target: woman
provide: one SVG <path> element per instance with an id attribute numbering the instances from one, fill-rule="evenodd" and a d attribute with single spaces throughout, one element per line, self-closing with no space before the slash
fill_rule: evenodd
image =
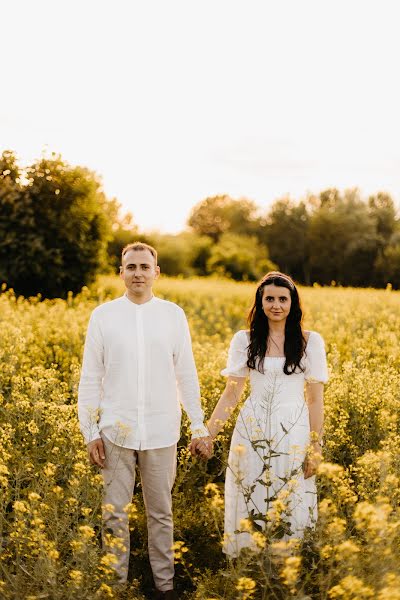
<path id="1" fill-rule="evenodd" d="M 254 304 L 249 315 L 249 331 L 240 331 L 235 334 L 230 345 L 227 367 L 222 372 L 229 380 L 208 424 L 210 434 L 214 439 L 238 403 L 248 374 L 250 378 L 251 392 L 239 414 L 232 437 L 225 487 L 225 539 L 224 550 L 228 555 L 237 556 L 242 547 L 256 547 L 250 531 L 243 531 L 243 519 L 250 519 L 257 528 L 268 526 L 270 532 L 285 537 L 302 537 L 305 527 L 312 526 L 317 517 L 315 473 L 321 451 L 323 424 L 323 385 L 328 379 L 324 342 L 320 335 L 314 331 L 304 332 L 301 325 L 302 313 L 297 289 L 291 278 L 281 272 L 269 272 L 262 280 L 257 289 Z M 207 448 L 199 446 L 198 452 L 208 455 Z"/>

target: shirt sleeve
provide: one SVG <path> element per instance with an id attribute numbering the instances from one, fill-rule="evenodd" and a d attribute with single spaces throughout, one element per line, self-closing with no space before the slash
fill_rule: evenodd
<path id="1" fill-rule="evenodd" d="M 227 367 L 221 371 L 221 374 L 225 376 L 246 377 L 249 375 L 249 368 L 247 365 L 248 355 L 247 351 L 248 343 L 247 331 L 241 330 L 234 335 L 231 341 L 228 353 Z"/>
<path id="2" fill-rule="evenodd" d="M 324 340 L 317 332 L 310 332 L 310 337 L 307 346 L 306 351 L 305 378 L 307 382 L 314 383 L 325 383 L 329 380 Z"/>
<path id="3" fill-rule="evenodd" d="M 85 442 L 88 443 L 100 437 L 98 425 L 100 406 L 102 394 L 102 382 L 105 370 L 104 365 L 104 351 L 103 340 L 100 328 L 94 313 L 92 313 L 89 323 L 86 336 L 80 380 L 78 391 L 78 415 L 81 431 L 85 439 Z"/>
<path id="4" fill-rule="evenodd" d="M 210 434 L 204 424 L 204 415 L 200 401 L 200 390 L 197 373 L 192 348 L 190 332 L 187 320 L 184 311 L 180 309 L 178 315 L 178 320 L 177 337 L 174 354 L 174 363 L 179 399 L 189 418 L 191 431 L 193 437 L 205 437 Z"/>

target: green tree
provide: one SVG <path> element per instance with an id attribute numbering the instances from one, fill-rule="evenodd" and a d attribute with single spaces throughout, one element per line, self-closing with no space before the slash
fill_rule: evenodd
<path id="1" fill-rule="evenodd" d="M 18 253 L 29 244 L 28 231 L 31 226 L 32 218 L 28 204 L 25 200 L 23 190 L 19 182 L 20 173 L 16 161 L 15 155 L 10 151 L 4 151 L 0 159 L 0 282 L 9 282 L 10 277 L 9 272 L 16 267 L 18 267 L 18 263 L 15 265 L 17 257 L 12 255 L 10 252 L 19 243 L 19 248 Z"/>
<path id="2" fill-rule="evenodd" d="M 0 180 L 3 182 L 7 181 L 12 182 L 19 182 L 20 180 L 21 172 L 17 160 L 15 153 L 10 150 L 5 150 L 0 158 Z"/>
<path id="3" fill-rule="evenodd" d="M 396 214 L 396 210 L 393 200 L 388 193 L 380 192 L 375 195 L 370 196 L 368 200 L 368 206 L 370 214 L 375 223 L 376 234 L 377 238 L 377 249 L 374 264 L 374 276 L 372 281 L 372 285 L 379 286 L 386 285 L 387 282 L 393 278 L 392 269 L 387 270 L 384 266 L 387 259 L 392 266 L 396 250 L 397 241 L 392 241 L 395 239 L 395 235 L 399 228 L 399 223 Z"/>
<path id="4" fill-rule="evenodd" d="M 377 243 L 376 224 L 369 211 L 366 203 L 362 201 L 357 190 L 347 190 L 342 196 L 335 190 L 327 190 L 321 193 L 319 205 L 317 204 L 310 218 L 308 237 L 309 243 L 311 277 L 313 281 L 328 284 L 333 280 L 343 285 L 352 285 L 363 286 L 370 285 L 373 278 L 373 266 L 377 251 Z"/>
<path id="5" fill-rule="evenodd" d="M 369 197 L 368 202 L 369 212 L 376 224 L 376 231 L 380 239 L 380 243 L 383 246 L 387 244 L 389 239 L 395 232 L 398 226 L 398 222 L 396 216 L 396 209 L 393 200 L 389 194 L 382 192 L 380 192 Z"/>
<path id="6" fill-rule="evenodd" d="M 107 262 L 106 251 L 111 226 L 107 218 L 107 200 L 101 190 L 101 183 L 94 173 L 82 167 L 72 167 L 56 155 L 38 160 L 23 172 L 27 182 L 23 186 L 19 182 L 19 169 L 4 169 L 5 163 L 13 165 L 13 154 L 2 155 L 2 177 L 0 181 L 0 277 L 19 294 L 32 295 L 39 293 L 46 297 L 65 296 L 68 291 L 78 292 L 82 286 L 90 283 Z"/>
<path id="7" fill-rule="evenodd" d="M 255 235 L 262 238 L 264 232 L 265 224 L 258 213 L 258 208 L 254 202 L 246 199 L 235 200 L 226 195 L 219 195 L 207 198 L 196 205 L 193 209 L 188 221 L 188 225 L 199 235 L 206 235 L 217 241 L 223 233 L 228 232 L 243 235 Z"/>
<path id="8" fill-rule="evenodd" d="M 388 243 L 378 256 L 375 262 L 375 267 L 380 284 L 385 286 L 389 283 L 398 290 L 400 287 L 400 231 L 396 231 L 391 237 Z"/>
<path id="9" fill-rule="evenodd" d="M 302 201 L 297 203 L 288 198 L 283 198 L 277 200 L 272 206 L 267 216 L 266 223 L 266 237 L 271 260 L 278 264 L 280 269 L 284 272 L 289 274 L 296 280 L 309 284 L 309 263 L 308 230 L 310 217 L 307 208 L 306 203 Z"/>
<path id="10" fill-rule="evenodd" d="M 207 270 L 209 274 L 219 274 L 227 276 L 237 280 L 257 280 L 268 271 L 276 269 L 276 266 L 269 259 L 266 247 L 258 242 L 256 236 L 246 236 L 233 233 L 223 233 L 217 244 L 212 246 L 210 256 L 207 262 Z"/>

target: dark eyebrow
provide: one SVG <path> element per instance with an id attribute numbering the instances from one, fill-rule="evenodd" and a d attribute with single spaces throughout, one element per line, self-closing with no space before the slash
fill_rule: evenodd
<path id="1" fill-rule="evenodd" d="M 279 298 L 283 298 L 288 299 L 289 297 L 290 296 L 282 295 L 278 295 L 280 296 L 276 296 Z M 275 298 L 275 296 L 272 294 L 266 294 L 266 297 L 269 298 Z"/>

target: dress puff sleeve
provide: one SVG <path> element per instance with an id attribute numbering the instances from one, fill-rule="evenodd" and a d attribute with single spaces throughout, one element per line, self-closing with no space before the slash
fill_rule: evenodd
<path id="1" fill-rule="evenodd" d="M 241 330 L 234 335 L 231 341 L 228 353 L 227 367 L 221 371 L 222 375 L 226 376 L 243 377 L 247 377 L 249 373 L 249 369 L 247 365 L 247 360 L 248 356 L 247 351 L 247 347 L 249 343 L 247 333 L 245 330 Z"/>
<path id="2" fill-rule="evenodd" d="M 311 331 L 310 334 L 306 349 L 305 380 L 310 383 L 326 383 L 328 380 L 328 372 L 324 340 L 319 333 Z"/>

